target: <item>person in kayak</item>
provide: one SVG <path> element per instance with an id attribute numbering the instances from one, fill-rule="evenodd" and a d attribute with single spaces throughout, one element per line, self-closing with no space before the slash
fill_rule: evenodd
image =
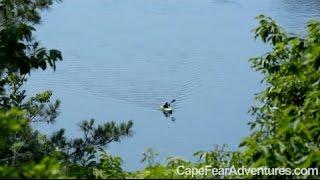
<path id="1" fill-rule="evenodd" d="M 171 103 L 166 102 L 163 106 L 163 108 L 168 108 L 172 105 L 170 104 L 176 101 L 175 99 L 171 101 Z"/>
<path id="2" fill-rule="evenodd" d="M 163 106 L 163 108 L 169 108 L 170 106 L 170 105 L 167 101 Z"/>

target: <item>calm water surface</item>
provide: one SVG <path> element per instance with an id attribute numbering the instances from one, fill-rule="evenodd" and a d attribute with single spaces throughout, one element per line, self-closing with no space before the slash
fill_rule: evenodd
<path id="1" fill-rule="evenodd" d="M 62 100 L 61 114 L 55 125 L 36 124 L 37 128 L 46 133 L 50 133 L 61 128 L 67 129 L 67 134 L 72 137 L 80 136 L 78 124 L 83 120 L 93 118 L 99 123 L 115 120 L 119 122 L 134 120 L 134 136 L 123 140 L 121 143 L 112 143 L 108 149 L 113 154 L 122 156 L 125 162 L 125 168 L 130 170 L 142 167 L 140 163 L 141 154 L 148 146 L 160 153 L 159 161 L 163 161 L 164 157 L 175 155 L 192 159 L 192 153 L 198 150 L 209 150 L 216 144 L 228 144 L 232 150 L 236 148 L 241 139 L 250 133 L 246 124 L 251 119 L 246 112 L 253 103 L 253 95 L 261 89 L 259 83 L 261 76 L 250 69 L 249 58 L 264 53 L 268 48 L 259 42 L 254 41 L 251 31 L 258 23 L 253 18 L 261 13 L 272 17 L 285 28 L 302 35 L 306 20 L 320 17 L 320 1 L 314 0 L 304 1 L 292 0 L 288 1 L 274 0 L 137 0 L 65 0 L 62 4 L 56 5 L 54 9 L 44 13 L 43 22 L 36 35 L 45 46 L 63 51 L 64 61 L 58 64 L 57 72 L 34 72 L 27 86 L 30 94 L 49 89 L 53 90 L 55 97 Z M 176 120 L 172 123 L 171 118 L 167 118 L 158 110 L 161 103 L 173 99 L 177 99 L 173 116 Z"/>

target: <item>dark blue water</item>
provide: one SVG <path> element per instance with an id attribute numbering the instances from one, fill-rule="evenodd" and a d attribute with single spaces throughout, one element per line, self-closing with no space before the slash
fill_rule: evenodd
<path id="1" fill-rule="evenodd" d="M 61 128 L 67 129 L 67 134 L 72 137 L 80 136 L 78 124 L 83 120 L 95 118 L 99 124 L 112 120 L 120 122 L 134 120 L 134 136 L 123 140 L 121 143 L 113 143 L 107 148 L 111 153 L 122 157 L 125 163 L 125 168 L 130 170 L 142 167 L 140 163 L 141 154 L 148 146 L 160 153 L 159 161 L 165 160 L 165 157 L 174 155 L 192 159 L 193 152 L 200 150 L 209 150 L 216 144 L 228 144 L 232 150 L 236 148 L 242 138 L 249 134 L 249 129 L 246 125 L 250 118 L 247 112 L 253 102 L 254 93 L 259 92 L 261 76 L 250 69 L 249 58 L 263 53 L 269 48 L 254 39 L 251 30 L 258 24 L 253 18 L 259 14 L 269 15 L 285 28 L 299 34 L 303 34 L 306 20 L 320 17 L 320 1 L 314 0 L 304 1 L 293 0 L 287 1 L 273 0 L 136 0 L 66 0 L 43 14 L 43 22 L 37 33 L 37 37 L 47 48 L 57 48 L 63 52 L 64 61 L 58 64 L 57 72 L 34 72 L 27 87 L 31 93 L 52 89 L 56 97 L 62 100 L 61 114 L 55 126 L 39 124 L 36 127 L 46 133 L 50 133 Z M 177 100 L 174 105 L 173 122 L 159 111 L 160 104 L 173 98 Z"/>

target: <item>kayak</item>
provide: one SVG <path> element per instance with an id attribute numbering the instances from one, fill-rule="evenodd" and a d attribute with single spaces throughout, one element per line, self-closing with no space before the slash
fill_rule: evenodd
<path id="1" fill-rule="evenodd" d="M 160 106 L 161 111 L 168 113 L 172 113 L 173 111 L 173 109 L 171 107 L 165 108 L 162 106 L 164 105 Z"/>

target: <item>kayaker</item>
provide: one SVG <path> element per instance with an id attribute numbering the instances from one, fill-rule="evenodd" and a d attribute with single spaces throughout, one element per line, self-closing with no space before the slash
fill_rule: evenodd
<path id="1" fill-rule="evenodd" d="M 163 106 L 163 108 L 169 108 L 170 106 L 170 105 L 167 101 Z"/>
<path id="2" fill-rule="evenodd" d="M 168 108 L 172 105 L 170 104 L 176 101 L 174 98 L 170 103 L 166 102 L 162 107 L 164 108 Z"/>

